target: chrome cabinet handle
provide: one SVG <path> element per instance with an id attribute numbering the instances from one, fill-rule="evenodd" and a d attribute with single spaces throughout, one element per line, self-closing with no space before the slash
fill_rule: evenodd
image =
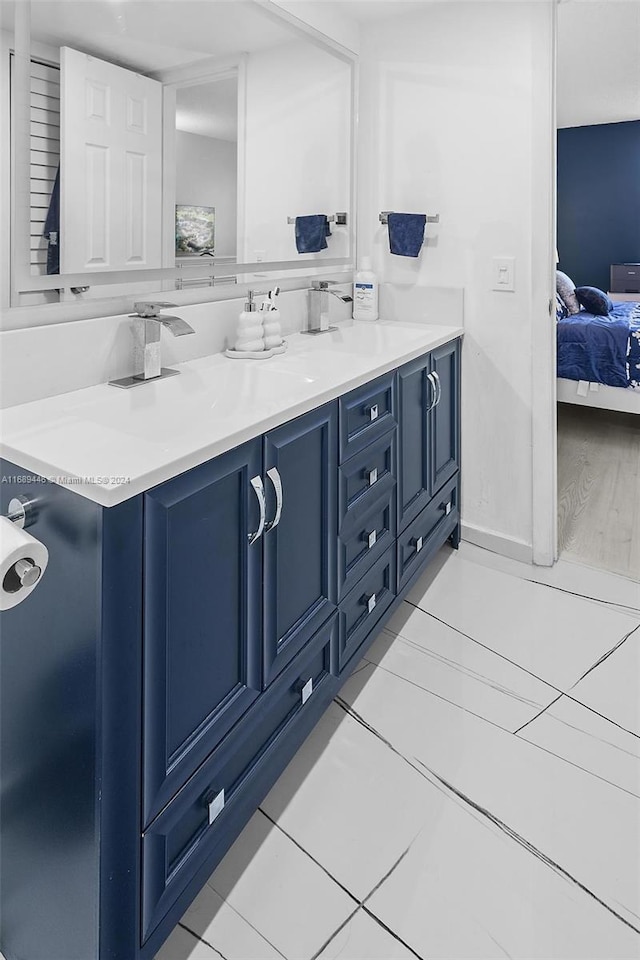
<path id="1" fill-rule="evenodd" d="M 427 414 L 434 408 L 437 402 L 437 388 L 434 379 L 434 375 L 430 373 L 426 375 L 432 389 L 431 396 L 431 401 L 426 411 Z"/>
<path id="2" fill-rule="evenodd" d="M 283 488 L 281 478 L 275 465 L 266 472 L 273 485 L 276 496 L 276 512 L 273 521 L 267 523 L 266 528 L 268 532 L 278 526 L 281 518 L 283 503 Z"/>
<path id="3" fill-rule="evenodd" d="M 442 395 L 442 388 L 438 372 L 433 371 L 433 376 L 436 382 L 437 388 L 437 395 L 434 406 L 437 406 L 440 402 Z"/>
<path id="4" fill-rule="evenodd" d="M 205 801 L 208 809 L 208 819 L 209 825 L 212 825 L 224 808 L 225 802 L 225 791 L 223 789 L 213 796 L 210 794 L 207 796 Z"/>
<path id="5" fill-rule="evenodd" d="M 252 478 L 250 482 L 258 500 L 260 512 L 260 516 L 258 528 L 254 533 L 248 533 L 249 544 L 253 544 L 261 537 L 265 527 L 266 513 L 266 502 L 263 482 L 259 475 Z"/>

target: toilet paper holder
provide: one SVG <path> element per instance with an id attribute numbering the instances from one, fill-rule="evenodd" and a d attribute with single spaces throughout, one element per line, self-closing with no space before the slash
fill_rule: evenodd
<path id="1" fill-rule="evenodd" d="M 31 526 L 36 521 L 38 514 L 38 501 L 23 494 L 13 498 L 9 503 L 7 517 L 14 524 L 21 529 Z"/>
<path id="2" fill-rule="evenodd" d="M 6 572 L 2 584 L 3 590 L 10 594 L 15 594 L 22 592 L 23 588 L 31 588 L 38 582 L 46 565 L 46 559 L 43 566 L 28 557 L 18 559 Z M 7 519 L 18 528 L 23 529 L 32 525 L 38 517 L 38 505 L 37 500 L 25 495 L 19 495 L 11 499 L 8 506 Z"/>

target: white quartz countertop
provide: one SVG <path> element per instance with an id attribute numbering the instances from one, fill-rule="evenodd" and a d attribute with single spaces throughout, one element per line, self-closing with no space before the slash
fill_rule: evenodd
<path id="1" fill-rule="evenodd" d="M 221 353 L 175 365 L 182 375 L 122 390 L 103 384 L 0 410 L 0 455 L 22 469 L 68 486 L 78 494 L 109 508 L 345 393 L 463 334 L 461 327 L 378 321 L 357 323 L 317 337 L 296 334 L 287 338 L 288 352 L 264 361 L 230 360 Z"/>

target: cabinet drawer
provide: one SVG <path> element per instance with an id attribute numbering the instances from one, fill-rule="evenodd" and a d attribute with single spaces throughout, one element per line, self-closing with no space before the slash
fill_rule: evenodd
<path id="1" fill-rule="evenodd" d="M 395 549 L 393 545 L 374 565 L 371 569 L 356 585 L 351 592 L 342 602 L 339 607 L 340 624 L 334 652 L 333 665 L 334 672 L 340 672 L 358 651 L 395 597 L 396 571 L 396 562 Z"/>
<path id="2" fill-rule="evenodd" d="M 396 433 L 394 429 L 378 441 L 370 445 L 343 464 L 339 470 L 339 521 L 341 530 L 347 519 L 356 514 L 361 517 L 370 509 L 374 502 L 386 496 L 395 488 L 396 479 Z"/>
<path id="3" fill-rule="evenodd" d="M 339 599 L 342 599 L 367 571 L 385 552 L 396 538 L 396 499 L 395 488 L 391 488 L 382 498 L 378 497 L 368 510 L 355 510 L 348 513 L 340 532 L 338 547 L 338 575 Z"/>
<path id="4" fill-rule="evenodd" d="M 397 421 L 395 386 L 395 373 L 389 373 L 352 391 L 340 399 L 340 461 L 342 462 L 356 453 L 394 427 Z"/>
<path id="5" fill-rule="evenodd" d="M 327 693 L 333 695 L 337 682 L 330 674 L 331 651 L 337 642 L 337 613 L 332 618 L 272 685 L 247 716 L 203 765 L 174 799 L 151 824 L 142 835 L 142 936 L 145 941 L 162 919 L 198 869 L 220 847 L 222 854 L 226 851 L 230 834 L 236 836 L 258 804 L 251 803 L 252 783 L 272 760 L 275 752 L 292 727 L 301 719 L 306 706 L 328 688 Z"/>
<path id="6" fill-rule="evenodd" d="M 433 554 L 431 547 L 437 540 L 440 546 L 440 533 L 453 528 L 459 519 L 459 494 L 458 475 L 443 486 L 424 509 L 398 538 L 397 544 L 398 562 L 398 592 L 400 592 L 414 575 Z"/>

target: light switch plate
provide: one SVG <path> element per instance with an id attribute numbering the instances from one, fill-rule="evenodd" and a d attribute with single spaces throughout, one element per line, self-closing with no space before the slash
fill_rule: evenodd
<path id="1" fill-rule="evenodd" d="M 500 291 L 515 292 L 515 258 L 511 257 L 494 257 L 492 261 L 492 276 L 493 290 Z"/>

